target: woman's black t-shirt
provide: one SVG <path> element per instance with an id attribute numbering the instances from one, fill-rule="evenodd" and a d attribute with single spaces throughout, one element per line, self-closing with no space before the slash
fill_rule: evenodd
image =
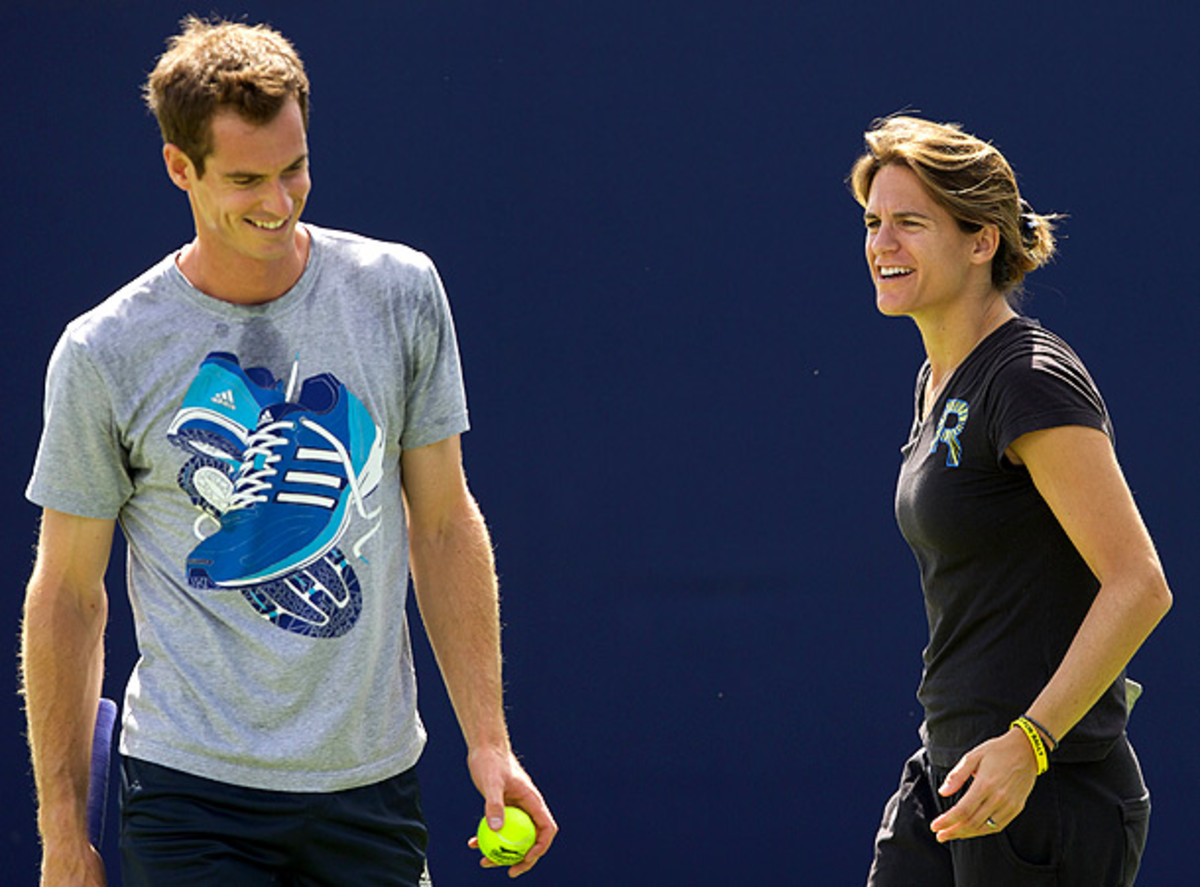
<path id="1" fill-rule="evenodd" d="M 936 766 L 949 767 L 978 743 L 1008 731 L 1011 721 L 1025 712 L 1059 665 L 1097 593 L 1099 584 L 1034 486 L 1026 469 L 1011 463 L 1003 454 L 1012 442 L 1025 433 L 1058 426 L 1089 426 L 1113 436 L 1107 409 L 1086 368 L 1066 343 L 1031 319 L 1016 317 L 989 335 L 961 363 L 922 420 L 921 402 L 930 367 L 926 364 L 918 375 L 915 417 L 900 472 L 895 504 L 898 523 L 919 564 L 930 634 L 919 697 L 926 711 L 922 737 Z M 1126 718 L 1123 674 L 1063 741 L 1055 760 L 1080 761 L 1102 759 L 1123 731 Z"/>

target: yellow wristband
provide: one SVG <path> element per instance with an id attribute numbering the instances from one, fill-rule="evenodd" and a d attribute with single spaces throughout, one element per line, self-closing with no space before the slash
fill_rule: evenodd
<path id="1" fill-rule="evenodd" d="M 1026 717 L 1022 716 L 1010 724 L 1010 728 L 1019 728 L 1027 737 L 1033 749 L 1036 761 L 1038 777 L 1046 772 L 1049 766 L 1048 756 L 1043 738 L 1038 730 Z"/>

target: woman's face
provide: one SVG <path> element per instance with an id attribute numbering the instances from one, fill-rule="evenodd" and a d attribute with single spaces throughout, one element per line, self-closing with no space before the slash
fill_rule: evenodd
<path id="1" fill-rule="evenodd" d="M 948 211 L 935 201 L 914 173 L 907 166 L 891 164 L 882 168 L 873 178 L 864 215 L 866 229 L 865 254 L 876 290 L 877 308 L 889 316 L 907 315 L 917 319 L 951 309 L 967 294 L 985 294 L 990 288 L 990 261 L 996 247 L 987 245 L 994 233 L 986 227 L 978 233 L 965 233 Z"/>

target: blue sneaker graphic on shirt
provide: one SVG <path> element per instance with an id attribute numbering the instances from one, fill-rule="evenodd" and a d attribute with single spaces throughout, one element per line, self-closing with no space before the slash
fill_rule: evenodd
<path id="1" fill-rule="evenodd" d="M 168 440 L 193 455 L 180 471 L 178 481 L 196 506 L 215 519 L 229 507 L 234 489 L 233 477 L 241 462 L 248 437 L 257 425 L 262 408 L 285 401 L 282 382 L 277 381 L 269 370 L 261 367 L 242 368 L 236 355 L 213 351 L 204 360 L 168 430 Z"/>
<path id="2" fill-rule="evenodd" d="M 250 433 L 257 427 L 262 409 L 285 401 L 282 382 L 276 380 L 270 371 L 262 367 L 242 368 L 237 356 L 224 352 L 211 352 L 202 362 L 196 377 L 188 388 L 181 407 L 168 429 L 168 440 L 200 456 L 226 460 L 236 466 L 240 463 Z"/>
<path id="3" fill-rule="evenodd" d="M 247 437 L 229 506 L 220 516 L 220 529 L 195 547 L 188 561 L 188 579 L 192 586 L 237 588 L 268 583 L 306 568 L 329 553 L 337 543 L 355 512 L 368 520 L 378 515 L 378 510 L 368 511 L 364 501 L 382 480 L 384 437 L 361 402 L 329 373 L 306 379 L 297 403 L 275 403 L 262 409 L 255 431 Z"/>

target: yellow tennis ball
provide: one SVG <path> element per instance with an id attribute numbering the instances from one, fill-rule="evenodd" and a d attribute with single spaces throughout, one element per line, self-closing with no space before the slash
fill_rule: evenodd
<path id="1" fill-rule="evenodd" d="M 488 825 L 486 817 L 481 819 L 477 831 L 478 848 L 487 858 L 500 865 L 510 866 L 520 862 L 535 842 L 536 838 L 536 829 L 529 815 L 522 809 L 506 805 L 504 812 L 504 823 L 499 831 L 493 831 Z"/>

